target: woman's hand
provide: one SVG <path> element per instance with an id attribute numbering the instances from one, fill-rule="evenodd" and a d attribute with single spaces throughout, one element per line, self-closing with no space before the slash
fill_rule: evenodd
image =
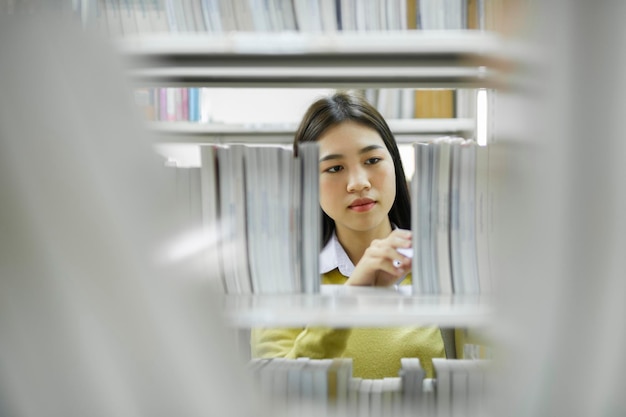
<path id="1" fill-rule="evenodd" d="M 388 286 L 392 285 L 401 277 L 411 271 L 412 259 L 401 254 L 397 249 L 400 248 L 410 248 L 412 234 L 409 230 L 396 229 L 384 239 L 375 239 L 371 243 L 356 266 L 354 271 L 345 284 L 350 285 L 381 286 Z"/>

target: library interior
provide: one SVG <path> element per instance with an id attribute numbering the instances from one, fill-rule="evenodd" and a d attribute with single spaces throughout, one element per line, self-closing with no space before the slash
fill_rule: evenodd
<path id="1" fill-rule="evenodd" d="M 0 0 L 0 415 L 9 417 L 138 416 L 328 416 L 339 417 L 626 416 L 626 327 L 621 321 L 626 315 L 626 143 L 620 123 L 626 108 L 626 50 L 618 46 L 626 37 L 626 1 L 505 0 Z"/>

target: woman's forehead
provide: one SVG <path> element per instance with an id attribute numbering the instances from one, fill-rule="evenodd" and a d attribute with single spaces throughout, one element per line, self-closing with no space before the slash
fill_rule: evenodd
<path id="1" fill-rule="evenodd" d="M 381 136 L 375 129 L 359 124 L 351 122 L 347 122 L 332 127 L 325 132 L 318 140 L 320 151 L 320 156 L 325 153 L 338 153 L 342 154 L 349 153 L 359 153 L 365 148 L 372 150 L 375 145 L 386 150 L 385 144 Z"/>

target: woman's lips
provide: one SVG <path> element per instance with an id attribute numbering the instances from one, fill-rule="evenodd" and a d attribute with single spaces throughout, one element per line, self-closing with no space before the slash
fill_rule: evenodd
<path id="1" fill-rule="evenodd" d="M 365 212 L 370 210 L 374 207 L 376 203 L 374 200 L 368 199 L 357 199 L 350 204 L 349 208 L 357 212 Z"/>

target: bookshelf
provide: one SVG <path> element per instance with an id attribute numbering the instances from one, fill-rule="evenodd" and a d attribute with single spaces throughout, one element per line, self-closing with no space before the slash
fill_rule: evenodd
<path id="1" fill-rule="evenodd" d="M 618 319 L 624 316 L 624 215 L 626 201 L 622 190 L 626 167 L 622 160 L 626 151 L 617 111 L 624 108 L 619 86 L 624 84 L 623 72 L 617 62 L 624 62 L 622 49 L 606 47 L 623 37 L 623 25 L 619 21 L 626 11 L 624 3 L 535 2 L 535 43 L 544 48 L 545 72 L 528 82 L 543 94 L 525 95 L 498 104 L 508 129 L 499 132 L 492 154 L 499 175 L 495 185 L 499 190 L 497 225 L 506 227 L 499 230 L 497 243 L 500 272 L 505 272 L 499 303 L 499 326 L 505 345 L 503 363 L 506 383 L 499 383 L 501 408 L 493 415 L 547 415 L 621 415 L 624 408 L 623 350 L 626 343 Z M 61 379 L 56 371 L 51 379 L 32 378 L 41 389 L 21 399 L 29 408 L 50 398 L 50 394 L 73 392 L 63 384 L 78 373 L 66 371 Z M 234 313 L 237 327 L 259 323 L 270 299 L 244 296 L 225 299 L 227 303 L 241 303 L 243 312 Z M 430 314 L 424 309 L 400 308 L 405 294 L 392 294 L 392 308 L 380 307 L 387 318 L 419 322 Z M 9 337 L 9 349 L 28 353 L 43 345 L 49 350 L 65 338 L 50 338 L 38 331 L 29 351 Z M 57 95 L 30 89 L 40 77 L 14 77 L 22 91 L 38 93 L 49 108 L 69 108 L 49 99 Z M 345 298 L 346 308 L 370 296 L 321 294 L 313 298 L 321 304 Z M 54 355 L 56 368 L 74 371 L 77 355 L 73 350 L 64 355 Z M 124 323 L 131 323 L 137 300 L 117 298 L 115 308 L 127 307 Z M 22 297 L 23 302 L 3 303 L 4 307 L 22 306 L 23 319 L 34 312 L 29 303 L 35 298 Z M 85 395 L 67 402 L 94 407 L 81 400 L 98 399 L 87 384 L 82 384 Z M 452 322 L 463 324 L 479 324 L 484 319 L 459 317 L 450 314 Z M 283 302 L 296 304 L 295 309 L 305 309 L 309 301 L 295 301 L 300 296 L 284 296 Z M 32 162 L 40 153 L 25 152 L 32 168 L 49 166 Z M 130 359 L 127 363 L 147 364 L 145 375 L 154 370 L 153 362 Z M 43 355 L 34 354 L 28 369 L 34 371 Z M 102 357 L 93 354 L 85 363 L 102 363 Z M 99 405 L 116 413 L 111 401 L 101 401 Z M 27 123 L 14 129 L 22 134 L 35 123 Z M 163 390 L 164 394 L 189 392 L 175 388 Z M 457 302 L 442 301 L 449 313 Z M 123 128 L 104 132 L 113 139 Z M 57 165 L 50 169 L 38 178 L 58 172 Z M 62 97 L 68 92 L 59 88 L 52 91 Z M 147 396 L 152 411 L 156 395 Z M 155 343 L 145 343 L 145 352 L 154 348 Z M 438 321 L 445 324 L 444 314 L 437 313 Z M 37 322 L 53 316 L 38 314 Z M 572 100 L 572 92 L 580 94 L 581 100 Z M 598 103 L 608 103 L 607 110 L 599 109 Z M 44 137 L 48 133 L 41 129 L 35 136 Z M 46 155 L 41 161 L 59 161 Z M 141 334 L 131 327 L 127 335 Z M 227 378 L 231 370 L 219 368 Z M 27 107 L 37 109 L 38 99 Z M 19 325 L 23 335 L 30 327 Z M 19 372 L 19 378 L 29 377 L 28 373 Z M 179 382 L 168 373 L 166 380 Z M 12 404 L 21 403 L 8 394 Z M 77 230 L 92 230 L 90 224 Z M 92 351 L 102 352 L 100 343 Z M 49 114 L 47 108 L 35 115 Z M 24 244 L 25 254 L 33 248 Z M 75 230 L 77 218 L 70 221 Z M 46 286 L 53 280 L 40 280 Z M 245 403 L 237 400 L 230 407 Z M 97 307 L 99 303 L 80 303 Z M 107 362 L 107 377 L 112 374 Z M 61 83 L 47 83 L 48 88 Z M 23 286 L 31 283 L 19 279 Z M 80 136 L 90 136 L 86 130 Z"/>
<path id="2" fill-rule="evenodd" d="M 247 328 L 268 326 L 291 327 L 303 327 L 307 325 L 335 327 L 374 327 L 424 325 L 438 325 L 442 327 L 464 327 L 489 329 L 493 311 L 489 295 L 411 295 L 410 286 L 394 288 L 353 287 L 322 285 L 320 294 L 235 295 L 225 295 L 224 302 L 225 320 L 231 325 L 238 328 Z"/>
<path id="3" fill-rule="evenodd" d="M 499 88 L 514 60 L 515 49 L 491 32 L 465 31 L 334 33 L 250 33 L 234 32 L 217 36 L 194 34 L 128 36 L 115 41 L 129 65 L 129 73 L 134 84 L 141 87 L 240 87 L 287 88 L 291 87 L 332 88 L 408 87 L 415 88 Z M 225 318 L 232 327 L 243 329 L 259 326 L 300 326 L 311 324 L 334 326 L 355 326 L 435 324 L 444 327 L 484 327 L 489 323 L 492 312 L 489 297 L 460 295 L 418 296 L 404 290 L 358 289 L 339 290 L 326 287 L 320 294 L 261 295 L 229 294 L 224 299 Z M 147 125 L 160 145 L 247 144 L 291 144 L 296 124 L 246 125 L 151 121 Z M 448 135 L 470 137 L 474 134 L 476 121 L 470 118 L 432 119 L 388 120 L 400 144 Z"/>
<path id="4" fill-rule="evenodd" d="M 174 122 L 148 122 L 148 127 L 154 134 L 158 143 L 182 144 L 239 143 L 276 143 L 288 145 L 292 144 L 296 125 L 292 123 L 278 124 L 257 124 L 245 125 L 241 124 Z M 471 136 L 475 129 L 475 120 L 467 118 L 455 118 L 451 119 L 395 119 L 387 120 L 392 131 L 399 144 L 410 144 L 418 137 L 422 140 L 431 137 L 448 136 Z"/>
<path id="5" fill-rule="evenodd" d="M 512 52 L 516 51 L 494 34 L 475 31 L 429 32 L 404 32 L 334 33 L 231 33 L 214 36 L 192 34 L 128 36 L 115 42 L 128 64 L 131 81 L 139 87 L 343 88 L 376 88 L 499 89 L 506 85 L 507 72 L 515 59 Z M 244 335 L 250 329 L 258 327 L 290 327 L 323 326 L 336 328 L 365 327 L 438 326 L 442 328 L 469 328 L 489 332 L 492 328 L 494 312 L 491 297 L 453 294 L 430 296 L 413 294 L 410 288 L 345 288 L 341 286 L 323 286 L 319 294 L 225 294 L 222 300 L 223 317 L 227 325 Z M 295 125 L 239 125 L 151 122 L 147 125 L 161 144 L 291 144 Z M 390 120 L 390 126 L 401 144 L 446 135 L 470 137 L 475 131 L 475 121 L 470 118 L 451 119 Z"/>
<path id="6" fill-rule="evenodd" d="M 137 37 L 127 37 L 117 40 L 119 51 L 128 59 L 130 77 L 142 86 L 291 87 L 357 88 L 378 87 L 455 88 L 497 88 L 503 84 L 501 70 L 508 67 L 514 51 L 497 36 L 485 32 L 467 31 L 399 32 L 339 33 L 333 34 L 281 33 L 252 34 L 235 32 L 218 37 L 182 34 L 171 36 L 154 35 Z"/>

